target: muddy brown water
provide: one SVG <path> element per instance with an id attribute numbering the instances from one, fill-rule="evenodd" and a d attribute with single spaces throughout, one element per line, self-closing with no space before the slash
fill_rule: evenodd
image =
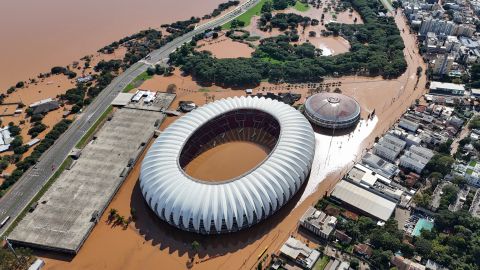
<path id="1" fill-rule="evenodd" d="M 214 182 L 219 182 L 238 177 L 253 169 L 267 157 L 269 151 L 264 147 L 255 143 L 243 141 L 235 141 L 222 144 L 208 150 L 202 153 L 188 164 L 184 169 L 187 174 L 194 178 L 205 181 Z"/>
<path id="2" fill-rule="evenodd" d="M 225 0 L 204 0 L 200 1 L 182 0 L 140 0 L 136 1 L 118 0 L 95 0 L 71 1 L 51 0 L 47 1 L 29 0 L 18 1 L 12 0 L 0 1 L 0 32 L 1 36 L 0 49 L 0 89 L 5 89 L 19 81 L 35 77 L 38 73 L 49 71 L 52 66 L 59 65 L 67 65 L 74 60 L 95 52 L 100 48 L 127 35 L 135 33 L 142 29 L 157 28 L 162 24 L 187 19 L 193 16 L 202 16 L 210 12 Z"/>

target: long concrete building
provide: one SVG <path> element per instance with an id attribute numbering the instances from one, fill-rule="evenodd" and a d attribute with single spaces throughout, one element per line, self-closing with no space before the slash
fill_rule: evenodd
<path id="1" fill-rule="evenodd" d="M 51 187 L 40 199 L 34 212 L 28 213 L 8 237 L 13 244 L 68 253 L 77 253 L 113 197 L 123 182 L 132 166 L 154 134 L 158 126 L 165 116 L 158 111 L 123 108 L 115 111 L 112 118 L 106 122 L 93 139 L 82 151 L 80 156 L 69 170 L 64 171 Z M 165 96 L 169 104 L 173 101 L 173 97 Z"/>

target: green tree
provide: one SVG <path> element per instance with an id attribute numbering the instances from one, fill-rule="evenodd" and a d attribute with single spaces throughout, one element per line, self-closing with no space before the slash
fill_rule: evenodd
<path id="1" fill-rule="evenodd" d="M 19 135 L 21 130 L 18 126 L 14 125 L 9 125 L 9 127 L 8 128 L 11 135 L 11 136 L 15 136 Z"/>
<path id="2" fill-rule="evenodd" d="M 261 9 L 261 13 L 269 13 L 273 10 L 272 3 L 270 0 L 268 1 L 266 1 L 263 5 Z"/>
<path id="3" fill-rule="evenodd" d="M 358 259 L 355 259 L 355 258 L 351 260 L 350 263 L 350 267 L 355 270 L 359 269 L 359 263 Z"/>
<path id="4" fill-rule="evenodd" d="M 380 249 L 380 250 L 375 249 L 373 252 L 372 256 L 370 259 L 371 262 L 374 267 L 374 269 L 385 270 L 390 269 L 390 260 L 393 255 L 393 254 L 390 250 L 385 251 Z"/>
<path id="5" fill-rule="evenodd" d="M 193 241 L 191 244 L 191 246 L 192 250 L 196 253 L 198 253 L 198 250 L 199 252 L 201 246 L 199 242 L 197 241 Z"/>
<path id="6" fill-rule="evenodd" d="M 427 171 L 432 172 L 437 172 L 443 174 L 441 175 L 446 175 L 450 173 L 452 166 L 455 161 L 456 160 L 452 157 L 448 155 L 438 153 L 438 154 L 434 155 L 427 165 L 426 166 Z"/>

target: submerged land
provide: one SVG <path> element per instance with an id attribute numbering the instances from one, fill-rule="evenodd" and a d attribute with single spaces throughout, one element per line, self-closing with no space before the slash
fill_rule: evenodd
<path id="1" fill-rule="evenodd" d="M 140 160 L 136 165 L 109 206 L 119 211 L 122 215 L 127 215 L 132 207 L 137 210 L 137 220 L 133 222 L 126 229 L 107 223 L 108 213 L 104 214 L 78 254 L 73 257 L 55 255 L 51 253 L 38 253 L 47 263 L 47 269 L 81 269 L 99 267 L 111 269 L 138 267 L 148 269 L 160 264 L 172 269 L 184 269 L 193 256 L 195 261 L 193 269 L 249 269 L 257 266 L 259 256 L 266 248 L 266 253 L 275 252 L 290 234 L 303 238 L 296 231 L 298 219 L 310 205 L 314 204 L 329 191 L 364 150 L 372 145 L 375 138 L 388 129 L 416 99 L 424 93 L 425 77 L 420 77 L 418 83 L 416 79 L 417 66 L 425 67 L 415 46 L 415 36 L 401 32 L 401 37 L 405 45 L 403 52 L 407 64 L 405 73 L 394 79 L 386 80 L 380 76 L 360 76 L 326 77 L 324 83 L 334 83 L 341 82 L 341 92 L 358 100 L 362 107 L 362 118 L 366 118 L 375 109 L 377 119 L 364 121 L 355 133 L 357 138 L 353 140 L 348 136 L 338 137 L 333 147 L 329 149 L 325 155 L 316 157 L 314 169 L 320 173 L 313 173 L 306 187 L 287 205 L 269 220 L 237 234 L 205 237 L 179 231 L 158 220 L 145 203 L 139 189 L 138 183 Z M 188 100 L 200 105 L 216 100 L 233 96 L 243 95 L 243 89 L 214 85 L 206 86 L 194 77 L 185 74 L 176 69 L 169 76 L 155 75 L 136 87 L 156 91 L 166 91 L 168 85 L 175 84 L 177 97 L 170 109 L 177 109 L 179 100 Z M 197 51 L 210 51 L 218 58 L 249 57 L 254 49 L 245 43 L 240 43 L 225 36 L 226 29 L 215 39 L 198 40 Z M 302 99 L 298 103 L 303 103 L 311 90 L 306 84 L 282 82 L 276 83 L 262 81 L 252 89 L 254 93 L 289 91 L 302 94 Z M 359 16 L 358 23 L 362 23 L 362 18 L 358 15 L 344 15 L 336 17 L 339 23 L 353 23 L 353 16 Z M 321 49 L 322 44 L 326 44 L 334 37 L 317 37 L 314 45 Z M 317 138 L 320 147 L 327 147 L 332 137 L 323 135 Z M 407 27 L 403 17 L 397 15 L 394 20 L 398 28 L 402 29 Z M 198 241 L 202 246 L 197 255 L 192 252 L 190 245 L 191 241 Z M 322 12 L 312 8 L 307 11 L 311 18 L 320 18 Z M 169 116 L 159 129 L 165 128 L 177 118 Z M 332 46 L 328 49 L 338 55 L 347 50 Z M 245 29 L 251 33 L 248 29 L 253 27 L 258 17 L 251 17 L 252 22 Z M 266 31 L 264 38 L 276 35 Z M 304 36 L 298 40 L 305 42 L 309 38 Z M 229 44 L 237 46 L 235 50 L 230 50 Z M 249 153 L 243 153 L 243 159 L 249 157 Z M 342 44 L 349 43 L 343 39 Z M 135 86 L 131 91 L 137 91 Z"/>
<path id="2" fill-rule="evenodd" d="M 61 99 L 62 109 L 46 113 L 43 119 L 46 129 L 35 135 L 42 139 L 63 116 L 63 112 L 69 111 L 68 120 L 82 117 L 82 112 L 113 79 L 138 61 L 150 65 L 129 84 L 124 84 L 122 92 L 135 93 L 140 90 L 175 93 L 176 97 L 167 110 L 177 111 L 180 101 L 188 101 L 200 106 L 224 98 L 245 95 L 244 89 L 251 89 L 253 96 L 257 94 L 289 92 L 302 95 L 292 106 L 301 109 L 307 97 L 319 92 L 334 92 L 353 97 L 361 105 L 361 121 L 348 133 L 336 135 L 316 129 L 316 152 L 311 173 L 307 182 L 290 202 L 267 220 L 248 229 L 233 234 L 205 236 L 181 231 L 160 220 L 145 202 L 139 186 L 140 166 L 145 153 L 140 156 L 97 224 L 76 255 L 66 255 L 47 251 L 35 250 L 34 254 L 46 262 L 45 269 L 154 269 L 160 267 L 167 269 L 255 269 L 269 263 L 271 254 L 277 254 L 280 247 L 291 235 L 303 241 L 311 248 L 317 248 L 320 243 L 298 230 L 298 221 L 308 208 L 330 193 L 333 188 L 361 157 L 412 105 L 425 102 L 420 98 L 426 93 L 427 78 L 423 72 L 427 67 L 417 46 L 417 39 L 401 12 L 388 12 L 377 1 L 313 1 L 307 4 L 297 1 L 262 1 L 228 24 L 194 35 L 193 40 L 171 53 L 168 59 L 149 60 L 150 52 L 163 46 L 178 36 L 189 32 L 195 27 L 209 22 L 211 18 L 194 18 L 143 31 L 105 46 L 96 53 L 77 62 L 75 69 L 69 67 L 61 74 L 51 74 L 17 88 L 4 97 L 4 102 L 21 100 L 25 105 L 48 97 Z M 215 147 L 203 153 L 184 169 L 191 177 L 213 182 L 223 181 L 247 172 L 267 157 L 269 151 L 254 143 L 234 142 Z M 20 134 L 25 140 L 34 138 L 28 132 L 34 125 L 27 114 L 3 119 L 3 123 L 11 122 L 21 129 Z M 20 165 L 10 161 L 4 169 L 5 180 L 11 180 L 9 174 L 25 166 L 23 161 L 34 150 L 30 147 L 19 159 Z M 103 125 L 111 111 L 108 112 L 77 146 L 83 148 Z M 114 209 L 118 215 L 132 217 L 125 226 L 112 222 L 111 214 Z M 180 116 L 169 116 L 164 119 L 159 128 L 160 133 Z M 91 74 L 95 79 L 88 84 L 77 83 L 76 79 Z M 222 11 L 222 15 L 234 9 L 233 5 Z M 77 73 L 68 79 L 69 70 Z M 385 16 L 377 16 L 377 11 L 385 12 Z M 12 148 L 5 156 L 15 154 Z M 195 249 L 191 248 L 194 242 L 200 245 Z M 146 143 L 147 150 L 152 140 Z"/>

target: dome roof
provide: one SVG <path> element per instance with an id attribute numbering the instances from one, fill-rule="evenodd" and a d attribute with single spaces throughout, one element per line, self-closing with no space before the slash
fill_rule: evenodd
<path id="1" fill-rule="evenodd" d="M 356 100 L 348 96 L 337 93 L 331 93 L 326 92 L 322 93 L 316 94 L 308 98 L 305 104 L 305 111 L 308 118 L 316 124 L 323 126 L 324 123 L 332 126 L 336 124 L 340 127 L 356 123 L 359 119 L 360 115 L 360 106 Z"/>
<path id="2" fill-rule="evenodd" d="M 272 214 L 287 202 L 298 190 L 304 182 L 309 173 L 314 155 L 315 139 L 311 125 L 297 110 L 283 103 L 274 100 L 254 97 L 236 97 L 217 101 L 199 108 L 177 120 L 161 133 L 146 155 L 141 167 L 140 184 L 143 195 L 151 209 L 163 220 L 181 229 L 206 234 L 230 232 L 251 226 Z M 267 158 L 254 169 L 236 178 L 221 182 L 207 182 L 195 179 L 187 175 L 180 166 L 179 159 L 185 144 L 196 131 L 213 119 L 229 112 L 246 109 L 258 110 L 273 116 L 280 125 L 278 140 Z"/>

